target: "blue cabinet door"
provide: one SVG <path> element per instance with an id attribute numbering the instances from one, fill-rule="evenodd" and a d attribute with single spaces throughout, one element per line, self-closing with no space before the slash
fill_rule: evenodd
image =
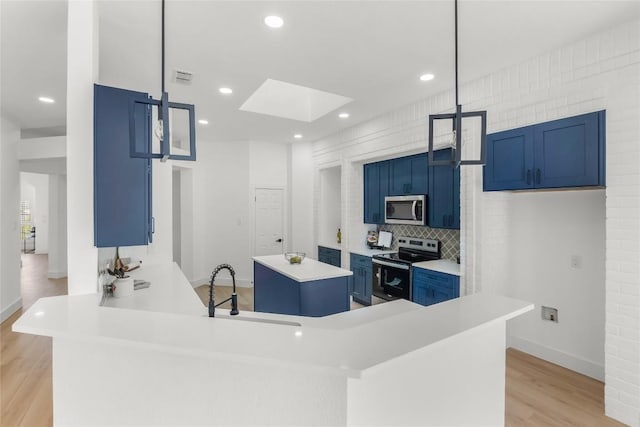
<path id="1" fill-rule="evenodd" d="M 533 126 L 504 131 L 488 135 L 486 141 L 486 152 L 487 160 L 483 170 L 484 175 L 483 184 L 484 191 L 525 189 L 534 188 L 534 139 Z"/>
<path id="2" fill-rule="evenodd" d="M 318 246 L 318 261 L 339 267 L 341 266 L 341 251 L 336 249 L 324 247 L 322 246 Z"/>
<path id="3" fill-rule="evenodd" d="M 535 150 L 535 188 L 547 188 L 592 186 L 603 185 L 600 181 L 600 172 L 603 168 L 605 162 L 600 163 L 599 146 L 600 128 L 604 126 L 604 111 L 552 121 L 534 126 Z"/>
<path id="4" fill-rule="evenodd" d="M 393 159 L 389 161 L 389 177 L 390 195 L 420 195 L 427 194 L 428 188 L 428 177 L 427 154 L 421 154 Z"/>
<path id="5" fill-rule="evenodd" d="M 429 217 L 429 226 L 433 228 L 439 228 L 460 229 L 460 204 L 459 200 L 460 188 L 460 170 L 452 165 L 445 165 L 441 166 L 429 166 L 429 189 L 428 193 Z M 443 160 L 452 158 L 452 149 L 445 149 L 434 152 L 434 160 Z"/>
<path id="6" fill-rule="evenodd" d="M 350 268 L 353 273 L 352 280 L 353 283 L 351 296 L 352 294 L 354 301 L 364 305 L 371 305 L 372 287 L 372 269 L 370 257 L 358 255 L 359 254 L 350 253 Z"/>
<path id="7" fill-rule="evenodd" d="M 428 193 L 428 163 L 427 154 L 425 153 L 411 156 L 411 180 L 409 190 L 409 194 L 414 195 L 423 195 Z"/>
<path id="8" fill-rule="evenodd" d="M 390 186 L 390 195 L 406 195 L 410 193 L 411 177 L 412 177 L 411 170 L 412 161 L 410 157 L 403 157 L 390 160 L 389 176 Z"/>
<path id="9" fill-rule="evenodd" d="M 363 169 L 364 185 L 364 222 L 370 224 L 384 224 L 384 197 L 389 195 L 389 161 L 384 161 L 364 165 Z"/>
<path id="10" fill-rule="evenodd" d="M 412 278 L 412 301 L 424 305 L 430 305 L 459 297 L 459 277 L 457 276 L 425 269 L 419 268 L 414 268 Z"/>
<path id="11" fill-rule="evenodd" d="M 146 93 L 137 92 L 99 85 L 94 85 L 94 244 L 98 247 L 145 245 L 150 241 L 152 231 L 151 222 L 151 163 L 150 159 L 130 158 L 130 149 L 129 109 L 133 107 L 136 120 L 136 139 L 135 144 L 138 149 L 150 147 L 151 141 L 149 107 L 138 103 L 134 108 L 132 100 L 143 100 L 149 98 Z"/>

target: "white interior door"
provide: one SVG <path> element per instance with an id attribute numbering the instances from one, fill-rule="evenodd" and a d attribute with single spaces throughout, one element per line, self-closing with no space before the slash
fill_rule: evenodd
<path id="1" fill-rule="evenodd" d="M 254 252 L 256 256 L 279 254 L 283 253 L 283 189 L 275 189 L 257 188 L 255 196 L 255 248 Z"/>

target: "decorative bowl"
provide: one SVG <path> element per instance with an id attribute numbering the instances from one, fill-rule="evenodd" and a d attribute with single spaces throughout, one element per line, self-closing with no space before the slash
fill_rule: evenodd
<path id="1" fill-rule="evenodd" d="M 303 261 L 306 256 L 307 255 L 303 252 L 286 252 L 288 253 L 284 253 L 284 256 L 287 261 L 291 264 L 299 264 Z"/>

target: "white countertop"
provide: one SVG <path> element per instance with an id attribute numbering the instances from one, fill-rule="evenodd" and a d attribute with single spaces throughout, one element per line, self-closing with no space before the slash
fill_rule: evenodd
<path id="1" fill-rule="evenodd" d="M 96 295 L 63 296 L 40 299 L 13 324 L 13 331 L 38 335 L 105 342 L 155 349 L 159 351 L 229 360 L 242 360 L 275 365 L 298 366 L 309 369 L 320 369 L 340 375 L 359 377 L 364 370 L 486 324 L 509 319 L 533 309 L 533 304 L 511 298 L 479 293 L 426 307 L 404 300 L 399 300 L 320 318 L 313 318 L 262 313 L 241 312 L 239 316 L 230 319 L 227 310 L 216 310 L 217 318 L 207 318 L 205 307 L 200 303 L 193 314 L 154 311 L 163 305 L 146 304 L 154 310 L 140 309 L 101 307 L 96 304 Z M 171 277 L 156 280 L 157 287 L 182 286 L 194 293 L 188 281 L 183 277 L 175 283 Z M 263 323 L 270 322 L 294 322 L 290 324 Z"/>
<path id="2" fill-rule="evenodd" d="M 103 306 L 110 307 L 171 313 L 184 314 L 202 314 L 203 304 L 176 263 L 158 265 L 147 265 L 128 273 L 132 278 L 148 281 L 152 285 L 148 288 L 135 290 L 132 296 L 120 298 L 106 297 Z"/>
<path id="3" fill-rule="evenodd" d="M 454 261 L 450 260 L 440 259 L 441 260 L 436 260 L 413 263 L 412 266 L 415 267 L 444 273 L 454 275 L 460 276 L 460 265 Z"/>
<path id="4" fill-rule="evenodd" d="M 354 275 L 351 271 L 340 268 L 309 258 L 305 258 L 301 264 L 290 264 L 281 253 L 280 255 L 273 255 L 252 257 L 254 261 L 259 263 L 298 282 L 302 282 L 327 279 Z"/>
<path id="5" fill-rule="evenodd" d="M 374 255 L 395 253 L 398 252 L 393 250 L 386 248 L 388 249 L 371 249 L 367 247 L 365 248 L 359 247 L 361 248 L 351 249 L 350 252 L 353 253 L 360 255 L 371 257 Z"/>

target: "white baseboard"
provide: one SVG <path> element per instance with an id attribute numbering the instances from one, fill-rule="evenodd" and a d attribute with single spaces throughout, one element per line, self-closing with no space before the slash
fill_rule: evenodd
<path id="1" fill-rule="evenodd" d="M 22 307 L 22 298 L 20 297 L 7 307 L 3 309 L 0 313 L 0 323 L 3 322 L 18 310 Z"/>
<path id="2" fill-rule="evenodd" d="M 236 279 L 236 287 L 248 288 L 252 288 L 253 284 L 250 280 L 246 279 Z M 203 285 L 209 285 L 210 277 L 200 279 L 191 281 L 190 282 L 194 288 Z M 216 286 L 232 286 L 232 278 L 221 278 L 216 280 Z"/>
<path id="3" fill-rule="evenodd" d="M 507 347 L 511 347 L 530 354 L 550 362 L 561 366 L 598 380 L 604 382 L 605 377 L 604 372 L 604 366 L 581 358 L 575 355 L 567 353 L 515 336 L 507 336 Z"/>
<path id="4" fill-rule="evenodd" d="M 47 275 L 48 278 L 51 279 L 58 279 L 67 277 L 67 272 L 57 272 L 49 271 Z"/>

